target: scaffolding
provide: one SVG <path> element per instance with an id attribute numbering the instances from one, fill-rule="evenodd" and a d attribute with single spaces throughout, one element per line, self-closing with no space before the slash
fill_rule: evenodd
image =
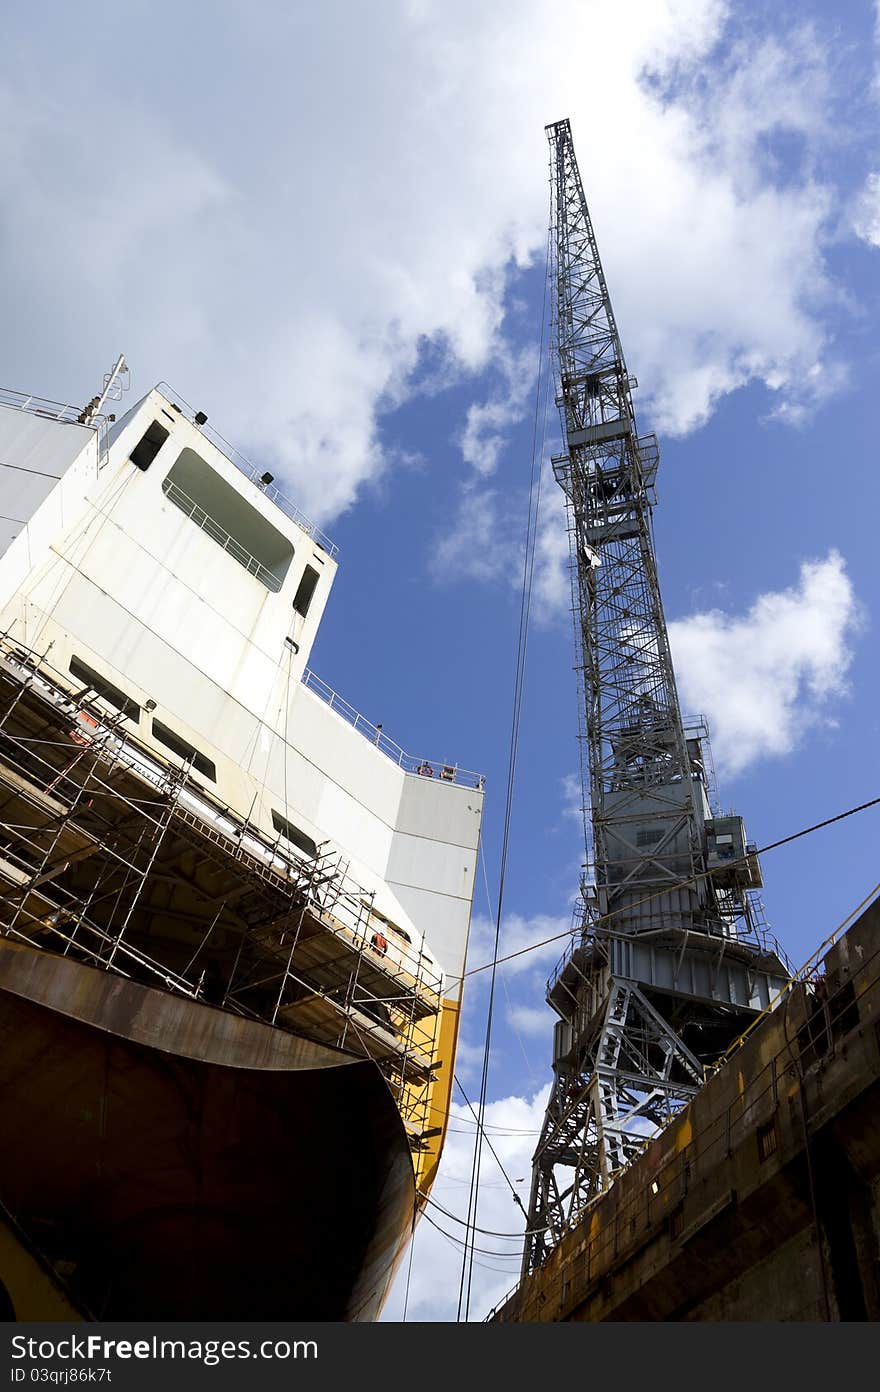
<path id="1" fill-rule="evenodd" d="M 423 1149 L 437 1058 L 442 981 L 437 965 L 374 912 L 374 895 L 353 881 L 345 858 L 323 845 L 313 858 L 270 836 L 205 791 L 186 763 L 167 761 L 139 741 L 124 713 L 109 710 L 96 693 L 52 669 L 44 656 L 3 635 L 0 639 L 0 931 L 9 938 L 267 1024 L 376 1062 L 395 1096 L 413 1149 Z"/>

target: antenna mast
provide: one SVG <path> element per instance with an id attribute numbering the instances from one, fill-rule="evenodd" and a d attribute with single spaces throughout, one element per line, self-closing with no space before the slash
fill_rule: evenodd
<path id="1" fill-rule="evenodd" d="M 90 424 L 99 415 L 108 400 L 119 400 L 128 387 L 129 370 L 124 355 L 120 354 L 109 373 L 105 374 L 101 393 L 91 399 L 78 418 L 81 424 Z"/>
<path id="2" fill-rule="evenodd" d="M 566 119 L 548 126 L 553 191 L 551 242 L 555 297 L 557 399 L 566 451 L 552 462 L 567 502 L 579 676 L 584 803 L 592 828 L 595 881 L 582 883 L 583 920 L 571 950 L 548 985 L 548 1002 L 560 1017 L 554 1028 L 553 1088 L 535 1156 L 523 1274 L 541 1265 L 563 1233 L 690 1098 L 704 1080 L 704 1065 L 716 1059 L 789 975 L 764 929 L 758 862 L 738 816 L 712 817 L 702 745 L 706 726 L 686 731 L 681 717 L 656 567 L 651 524 L 659 451 L 654 434 L 639 435 L 631 396 L 637 382 L 628 373 Z"/>

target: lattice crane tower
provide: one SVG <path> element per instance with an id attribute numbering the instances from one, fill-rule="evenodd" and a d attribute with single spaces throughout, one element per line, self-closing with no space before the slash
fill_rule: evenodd
<path id="1" fill-rule="evenodd" d="M 576 160 L 568 119 L 547 127 L 552 157 L 551 273 L 555 280 L 555 364 L 565 453 L 552 462 L 567 501 L 578 661 L 585 819 L 591 824 L 595 882 L 582 884 L 583 922 L 566 957 L 548 984 L 548 1002 L 560 1017 L 554 1028 L 553 1087 L 535 1157 L 523 1273 L 541 1265 L 564 1231 L 697 1090 L 710 1063 L 768 1003 L 789 973 L 762 922 L 759 863 L 738 816 L 713 815 L 704 756 L 705 725 L 686 731 L 680 711 L 656 568 L 651 521 L 659 453 L 655 435 L 638 433 L 631 394 L 637 383 L 628 373 Z"/>

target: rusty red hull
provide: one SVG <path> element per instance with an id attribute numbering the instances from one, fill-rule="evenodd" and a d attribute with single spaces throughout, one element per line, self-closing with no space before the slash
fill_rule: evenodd
<path id="1" fill-rule="evenodd" d="M 88 1316 L 105 1319 L 243 1319 L 367 1320 L 377 1318 L 397 1259 L 409 1236 L 414 1200 L 413 1168 L 406 1134 L 393 1098 L 376 1064 L 185 998 L 161 992 L 59 956 L 0 941 L 0 1201 L 62 1278 L 74 1302 Z"/>

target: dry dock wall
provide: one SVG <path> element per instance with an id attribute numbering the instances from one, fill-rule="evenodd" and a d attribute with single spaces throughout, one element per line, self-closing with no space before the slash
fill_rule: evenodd
<path id="1" fill-rule="evenodd" d="M 812 980 L 796 984 L 677 1118 L 583 1218 L 536 1271 L 493 1314 L 495 1321 L 860 1321 L 880 1318 L 880 902 L 878 898 L 826 955 Z"/>

